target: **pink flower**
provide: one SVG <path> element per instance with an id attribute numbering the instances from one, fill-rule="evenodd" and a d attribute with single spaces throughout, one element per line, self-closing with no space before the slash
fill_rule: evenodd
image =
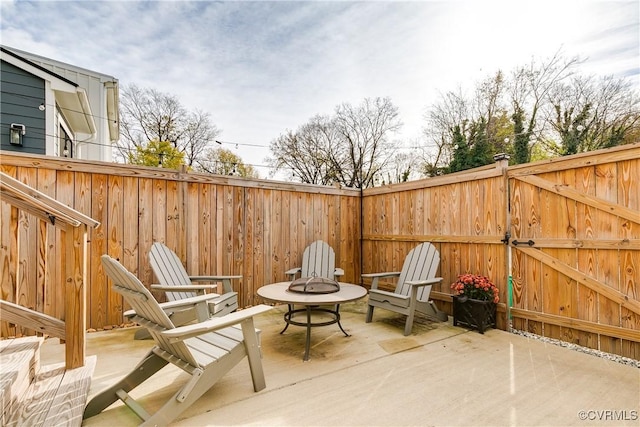
<path id="1" fill-rule="evenodd" d="M 488 277 L 484 276 L 467 273 L 458 276 L 457 281 L 451 284 L 450 288 L 454 291 L 454 295 L 464 295 L 472 299 L 477 299 L 487 301 L 492 301 L 496 304 L 499 300 L 499 289 L 491 281 Z"/>

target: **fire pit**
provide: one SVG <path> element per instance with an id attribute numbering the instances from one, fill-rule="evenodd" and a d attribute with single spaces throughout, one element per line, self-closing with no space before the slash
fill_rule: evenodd
<path id="1" fill-rule="evenodd" d="M 354 301 L 366 296 L 367 291 L 364 287 L 347 283 L 339 283 L 322 277 L 306 277 L 292 282 L 281 282 L 262 286 L 257 291 L 258 295 L 264 299 L 276 302 L 285 302 L 289 309 L 284 313 L 285 328 L 279 334 L 283 334 L 291 324 L 306 328 L 305 350 L 303 360 L 308 361 L 312 328 L 330 325 L 337 323 L 344 336 L 349 336 L 340 323 L 340 304 Z M 311 313 L 318 313 L 322 315 L 314 318 Z M 303 308 L 294 309 L 294 305 L 303 306 Z M 304 314 L 299 317 L 295 314 Z"/>
<path id="2" fill-rule="evenodd" d="M 338 282 L 331 279 L 320 277 L 305 277 L 294 280 L 289 286 L 288 290 L 292 292 L 310 294 L 325 294 L 337 292 L 340 290 L 340 286 Z"/>

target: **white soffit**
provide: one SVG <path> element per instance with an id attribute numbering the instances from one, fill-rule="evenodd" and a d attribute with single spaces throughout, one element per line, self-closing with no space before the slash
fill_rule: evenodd
<path id="1" fill-rule="evenodd" d="M 83 89 L 78 87 L 72 93 L 54 90 L 57 103 L 60 108 L 62 113 L 74 132 L 86 133 L 95 136 L 96 132 L 96 126 L 86 93 Z"/>

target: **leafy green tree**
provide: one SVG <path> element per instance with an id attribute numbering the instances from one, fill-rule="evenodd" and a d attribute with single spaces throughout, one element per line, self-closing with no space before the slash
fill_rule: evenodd
<path id="1" fill-rule="evenodd" d="M 556 134 L 545 140 L 548 149 L 555 155 L 567 155 L 599 149 L 637 141 L 635 137 L 640 127 L 640 96 L 632 88 L 630 82 L 610 76 L 598 79 L 592 77 L 576 76 L 566 84 L 556 86 L 550 97 L 550 126 Z"/>
<path id="2" fill-rule="evenodd" d="M 521 164 L 528 163 L 531 157 L 529 145 L 529 141 L 528 132 L 525 131 L 524 124 L 524 114 L 520 107 L 516 105 L 515 110 L 512 116 L 514 137 L 514 145 L 513 150 L 514 154 L 513 158 L 515 164 Z"/>
<path id="3" fill-rule="evenodd" d="M 432 157 L 423 159 L 423 163 L 418 169 L 428 176 L 439 175 L 442 171 L 451 172 L 489 163 L 494 154 L 503 152 L 511 155 L 511 163 L 519 164 L 546 157 L 573 154 L 637 141 L 640 130 L 640 96 L 628 80 L 611 77 L 598 78 L 581 76 L 576 72 L 581 62 L 576 58 L 565 59 L 557 53 L 550 58 L 518 67 L 507 77 L 499 72 L 478 84 L 470 97 L 461 91 L 445 93 L 438 102 L 428 110 L 424 132 Z M 461 135 L 467 144 L 461 144 Z"/>
<path id="4" fill-rule="evenodd" d="M 470 168 L 470 150 L 465 137 L 462 133 L 459 125 L 454 126 L 453 141 L 453 146 L 454 148 L 453 157 L 450 163 L 448 172 L 451 173 L 465 170 Z"/>
<path id="5" fill-rule="evenodd" d="M 472 168 L 486 165 L 493 162 L 493 157 L 496 152 L 493 145 L 489 141 L 487 133 L 487 123 L 482 117 L 479 122 L 475 123 L 472 127 L 471 145 L 469 163 Z"/>
<path id="6" fill-rule="evenodd" d="M 184 154 L 174 147 L 170 142 L 153 140 L 144 146 L 137 146 L 134 151 L 128 153 L 128 159 L 129 163 L 139 165 L 161 167 L 169 169 L 179 169 L 184 163 Z"/>

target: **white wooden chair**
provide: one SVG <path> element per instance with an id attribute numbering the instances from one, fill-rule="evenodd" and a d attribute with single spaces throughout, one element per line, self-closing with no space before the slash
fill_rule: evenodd
<path id="1" fill-rule="evenodd" d="M 113 289 L 122 295 L 132 307 L 134 321 L 147 327 L 156 344 L 129 374 L 112 386 L 94 396 L 85 408 L 84 419 L 97 415 L 117 400 L 121 400 L 141 418 L 144 426 L 163 426 L 170 423 L 214 385 L 224 375 L 247 356 L 252 377 L 254 391 L 260 391 L 266 387 L 257 332 L 252 317 L 272 309 L 264 304 L 205 321 L 176 328 L 162 308 L 140 281 L 117 261 L 106 254 L 101 259 L 105 272 L 113 283 Z M 188 380 L 155 414 L 149 414 L 128 393 L 167 365 L 169 362 L 191 375 Z"/>
<path id="2" fill-rule="evenodd" d="M 344 275 L 343 269 L 335 267 L 335 253 L 329 244 L 321 240 L 316 240 L 306 247 L 303 253 L 302 266 L 291 269 L 285 272 L 289 277 L 292 282 L 298 274 L 302 277 L 323 277 L 334 280 L 338 280 L 337 277 Z"/>
<path id="3" fill-rule="evenodd" d="M 393 272 L 362 274 L 363 278 L 373 278 L 369 295 L 366 322 L 370 324 L 372 320 L 374 308 L 378 307 L 402 314 L 407 316 L 404 332 L 405 337 L 411 333 L 416 312 L 436 317 L 440 320 L 447 320 L 446 313 L 439 311 L 433 302 L 429 300 L 432 285 L 442 281 L 442 277 L 435 277 L 440 261 L 439 251 L 429 242 L 419 245 L 411 250 L 406 257 L 401 272 Z M 394 293 L 378 289 L 378 279 L 389 277 L 398 277 Z"/>
<path id="4" fill-rule="evenodd" d="M 222 283 L 222 293 L 215 295 L 208 300 L 209 310 L 207 317 L 224 315 L 237 310 L 238 306 L 237 292 L 232 291 L 231 279 L 239 279 L 243 276 L 189 276 L 178 256 L 165 245 L 156 241 L 152 246 L 149 255 L 150 265 L 159 283 L 150 285 L 153 290 L 165 291 L 168 301 L 177 301 L 202 295 L 209 290 L 218 290 L 218 283 Z M 195 284 L 193 283 L 209 282 L 209 284 Z M 206 318 L 199 317 L 198 321 L 206 320 Z"/>

